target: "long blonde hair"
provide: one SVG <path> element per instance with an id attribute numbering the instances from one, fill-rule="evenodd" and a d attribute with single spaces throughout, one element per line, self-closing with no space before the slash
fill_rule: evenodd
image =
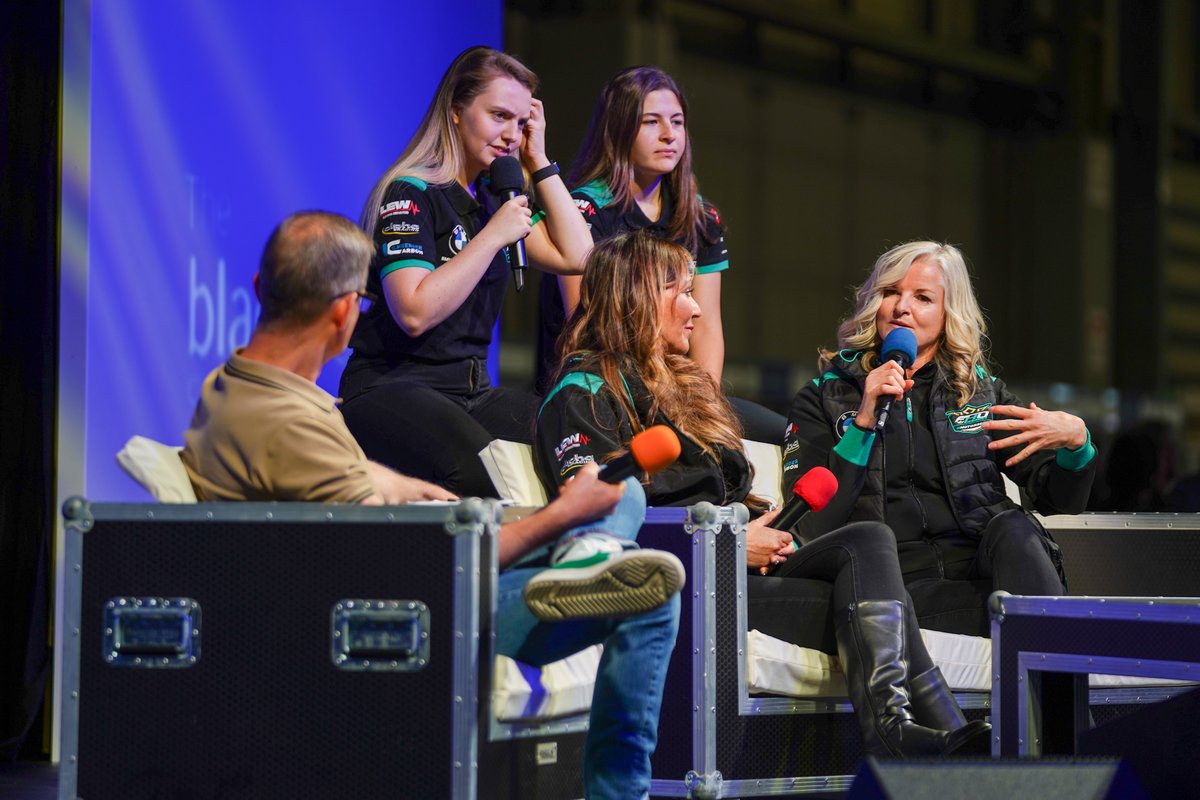
<path id="1" fill-rule="evenodd" d="M 660 299 L 668 289 L 683 290 L 695 269 L 691 256 L 683 247 L 663 240 L 646 231 L 619 234 L 596 245 L 588 257 L 583 274 L 579 306 L 560 337 L 560 351 L 564 354 L 559 373 L 578 370 L 599 375 L 624 407 L 637 432 L 661 411 L 678 429 L 696 441 L 707 454 L 719 459 L 718 444 L 737 451 L 742 451 L 740 423 L 715 380 L 689 357 L 665 352 L 659 315 Z M 651 394 L 652 406 L 649 419 L 640 419 L 625 387 L 621 369 L 637 372 Z"/>
<path id="2" fill-rule="evenodd" d="M 979 372 L 988 370 L 983 350 L 986 342 L 986 322 L 975 295 L 969 273 L 961 252 L 952 245 L 928 241 L 913 241 L 893 247 L 878 258 L 869 276 L 856 292 L 856 308 L 838 327 L 838 346 L 844 350 L 864 352 L 863 364 L 868 370 L 878 364 L 878 350 L 881 342 L 875 323 L 884 290 L 896 286 L 915 262 L 923 259 L 937 265 L 941 271 L 945 285 L 944 302 L 945 321 L 934 358 L 939 370 L 961 404 L 965 404 L 978 391 L 981 379 Z M 838 354 L 832 351 L 822 351 L 818 367 L 826 371 Z"/>
<path id="3" fill-rule="evenodd" d="M 592 117 L 579 155 L 568 179 L 569 186 L 576 187 L 598 179 L 605 182 L 616 203 L 624 212 L 634 204 L 632 150 L 640 127 L 644 100 L 649 93 L 659 90 L 670 90 L 678 99 L 687 125 L 688 104 L 682 90 L 670 75 L 655 66 L 637 66 L 623 69 L 610 78 L 603 86 L 595 104 Z M 687 136 L 680 160 L 672 172 L 664 178 L 674 205 L 668 230 L 669 236 L 695 254 L 705 238 L 706 222 L 693 171 L 691 137 Z"/>
<path id="4" fill-rule="evenodd" d="M 456 180 L 465 160 L 460 138 L 453 120 L 454 111 L 463 109 L 497 77 L 511 77 L 534 93 L 539 81 L 534 73 L 514 57 L 489 47 L 475 46 L 459 54 L 445 72 L 421 123 L 401 154 L 377 182 L 364 204 L 360 224 L 369 234 L 373 232 L 380 205 L 389 185 L 400 176 L 411 176 L 433 185 L 448 184 Z"/>

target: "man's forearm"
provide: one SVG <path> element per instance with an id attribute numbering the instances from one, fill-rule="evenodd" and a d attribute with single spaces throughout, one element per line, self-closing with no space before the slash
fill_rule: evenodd
<path id="1" fill-rule="evenodd" d="M 557 501 L 530 515 L 503 525 L 499 533 L 498 548 L 499 567 L 503 569 L 535 549 L 555 539 L 568 528 L 570 522 L 563 510 L 561 502 Z"/>

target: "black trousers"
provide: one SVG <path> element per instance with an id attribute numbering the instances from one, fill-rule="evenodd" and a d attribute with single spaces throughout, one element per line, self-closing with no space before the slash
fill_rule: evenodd
<path id="1" fill-rule="evenodd" d="M 985 636 L 989 635 L 987 601 L 991 591 L 1002 590 L 1019 595 L 1061 595 L 1065 591 L 1050 556 L 1042 532 L 1023 510 L 1012 509 L 994 516 L 979 537 L 957 532 L 899 544 L 899 559 L 906 585 L 912 597 L 917 614 L 928 628 Z"/>
<path id="2" fill-rule="evenodd" d="M 870 600 L 895 600 L 903 603 L 906 610 L 906 644 L 909 660 L 910 675 L 917 675 L 931 668 L 933 663 L 924 644 L 912 603 L 905 588 L 898 557 L 895 537 L 890 528 L 880 522 L 856 522 L 830 532 L 804 545 L 771 573 L 776 577 L 817 579 L 833 584 L 830 603 L 832 615 L 846 615 L 848 606 Z M 748 583 L 751 594 L 755 591 L 755 581 Z"/>
<path id="3" fill-rule="evenodd" d="M 343 394 L 351 397 L 341 407 L 347 425 L 369 458 L 405 474 L 439 484 L 461 496 L 494 497 L 499 496 L 477 454 L 496 438 L 532 444 L 537 399 L 531 393 L 490 386 L 481 361 L 447 365 L 413 365 L 391 380 L 366 388 L 355 385 L 347 392 L 347 380 L 343 379 Z"/>

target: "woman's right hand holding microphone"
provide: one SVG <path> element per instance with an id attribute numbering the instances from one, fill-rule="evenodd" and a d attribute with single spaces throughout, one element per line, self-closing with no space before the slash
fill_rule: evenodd
<path id="1" fill-rule="evenodd" d="M 863 398 L 853 424 L 865 430 L 873 429 L 877 421 L 876 412 L 881 402 L 888 397 L 898 400 L 913 386 L 913 380 L 906 378 L 904 369 L 895 361 L 888 360 L 867 374 L 864 384 Z"/>
<path id="2" fill-rule="evenodd" d="M 480 235 L 496 236 L 495 247 L 497 251 L 527 237 L 532 229 L 532 212 L 529 206 L 529 199 L 524 195 L 518 195 L 504 202 L 484 227 Z"/>

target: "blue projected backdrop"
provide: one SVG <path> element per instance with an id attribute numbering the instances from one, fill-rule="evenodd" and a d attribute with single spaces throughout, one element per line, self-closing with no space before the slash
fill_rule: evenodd
<path id="1" fill-rule="evenodd" d="M 287 214 L 300 209 L 329 209 L 356 219 L 372 183 L 400 152 L 418 123 L 444 69 L 459 51 L 472 44 L 500 45 L 501 3 L 458 0 L 429 3 L 363 2 L 343 4 L 247 3 L 196 2 L 174 3 L 110 2 L 92 4 L 91 122 L 85 427 L 87 497 L 102 500 L 144 500 L 146 493 L 118 469 L 113 455 L 135 432 L 169 443 L 181 443 L 204 376 L 247 339 L 259 314 L 251 283 L 261 249 L 272 227 Z M 322 374 L 321 385 L 335 394 L 343 359 Z"/>

